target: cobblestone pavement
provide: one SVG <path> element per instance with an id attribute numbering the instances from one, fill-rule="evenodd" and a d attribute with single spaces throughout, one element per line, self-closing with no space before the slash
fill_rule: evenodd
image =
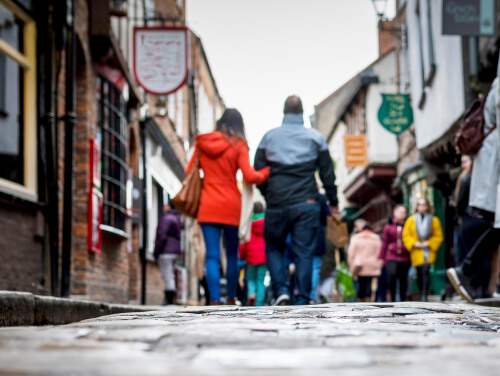
<path id="1" fill-rule="evenodd" d="M 409 302 L 394 304 L 336 304 L 295 307 L 178 307 L 172 306 L 160 311 L 122 314 L 101 317 L 64 326 L 0 328 L 0 375 L 247 375 L 385 375 L 500 375 L 500 308 L 461 304 L 419 303 Z"/>

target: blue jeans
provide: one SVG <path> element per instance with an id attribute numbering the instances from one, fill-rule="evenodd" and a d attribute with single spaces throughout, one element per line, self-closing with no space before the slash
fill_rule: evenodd
<path id="1" fill-rule="evenodd" d="M 320 271 L 322 264 L 322 256 L 313 256 L 313 263 L 312 276 L 311 289 L 310 300 L 317 303 L 320 302 L 319 300 L 318 285 L 320 277 Z"/>
<path id="2" fill-rule="evenodd" d="M 284 254 L 287 235 L 291 233 L 291 243 L 296 269 L 295 273 L 298 293 L 297 304 L 308 304 L 311 290 L 313 256 L 316 244 L 316 232 L 319 225 L 320 207 L 318 203 L 309 203 L 305 202 L 285 207 L 267 208 L 265 213 L 264 234 L 266 245 L 267 264 L 270 272 L 273 292 L 276 298 L 282 294 L 288 294 L 287 277 L 287 272 L 284 266 Z"/>
<path id="3" fill-rule="evenodd" d="M 205 241 L 206 249 L 206 277 L 211 300 L 220 302 L 220 255 L 221 251 L 220 246 L 221 233 L 223 233 L 225 242 L 227 265 L 226 275 L 227 281 L 227 298 L 236 298 L 237 294 L 238 272 L 238 248 L 239 244 L 238 231 L 238 227 L 229 225 L 210 223 L 200 223 Z"/>
<path id="4" fill-rule="evenodd" d="M 263 306 L 265 297 L 265 288 L 264 281 L 266 274 L 267 270 L 267 266 L 265 264 L 261 265 L 255 265 L 247 264 L 247 296 L 251 297 L 252 295 L 256 297 L 256 306 Z"/>

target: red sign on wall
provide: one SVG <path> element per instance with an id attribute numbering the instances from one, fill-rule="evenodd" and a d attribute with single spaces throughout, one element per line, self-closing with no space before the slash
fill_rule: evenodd
<path id="1" fill-rule="evenodd" d="M 186 82 L 188 75 L 188 29 L 184 27 L 135 27 L 133 39 L 134 45 L 134 71 L 136 80 L 140 86 L 144 88 L 147 92 L 157 95 L 166 95 L 176 91 Z"/>
<path id="2" fill-rule="evenodd" d="M 100 226 L 102 222 L 102 195 L 96 187 L 90 189 L 89 195 L 88 206 L 88 240 L 87 238 L 88 246 L 88 250 L 96 252 L 101 252 L 102 233 Z"/>
<path id="3" fill-rule="evenodd" d="M 88 249 L 95 252 L 101 252 L 101 236 L 102 210 L 103 197 L 99 189 L 101 185 L 100 162 L 101 164 L 100 142 L 92 138 L 90 140 L 90 184 L 88 204 L 88 220 L 87 237 Z"/>

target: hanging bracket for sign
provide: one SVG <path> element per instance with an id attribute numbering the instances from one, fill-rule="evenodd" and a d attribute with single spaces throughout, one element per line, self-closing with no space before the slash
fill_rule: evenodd
<path id="1" fill-rule="evenodd" d="M 148 92 L 155 95 L 167 95 L 176 91 L 186 82 L 188 75 L 188 29 L 185 27 L 134 27 L 133 43 L 134 57 L 133 55 L 134 67 L 134 72 L 137 83 Z"/>

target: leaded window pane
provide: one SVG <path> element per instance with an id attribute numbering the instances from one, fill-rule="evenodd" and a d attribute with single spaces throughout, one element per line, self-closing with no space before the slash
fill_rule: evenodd
<path id="1" fill-rule="evenodd" d="M 126 197 L 126 129 L 125 102 L 118 88 L 104 78 L 99 76 L 98 87 L 99 115 L 98 113 L 99 124 L 102 136 L 102 168 L 101 172 L 103 201 L 103 223 L 119 229 L 124 230 L 126 213 L 125 209 Z"/>

